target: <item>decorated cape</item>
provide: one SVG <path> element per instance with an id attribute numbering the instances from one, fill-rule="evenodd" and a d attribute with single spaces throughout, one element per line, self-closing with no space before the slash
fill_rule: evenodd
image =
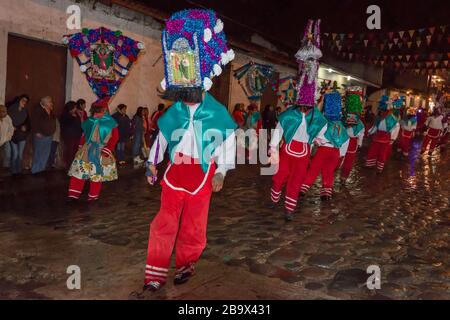
<path id="1" fill-rule="evenodd" d="M 200 158 L 200 163 L 203 171 L 207 172 L 212 156 L 216 148 L 227 139 L 230 134 L 238 127 L 224 106 L 214 99 L 212 95 L 205 93 L 204 100 L 196 110 L 193 118 L 194 124 L 195 139 L 197 144 Z M 183 129 L 187 131 L 190 121 L 190 111 L 188 106 L 181 102 L 177 102 L 166 111 L 164 115 L 159 118 L 158 123 L 161 132 L 168 143 L 169 154 L 172 162 L 174 161 L 176 147 L 181 141 L 182 137 L 176 136 L 177 140 L 173 139 L 172 135 L 175 130 Z M 217 143 L 214 138 L 215 134 L 220 134 L 223 139 Z M 207 153 L 203 151 L 208 147 Z"/>
<path id="2" fill-rule="evenodd" d="M 358 116 L 358 121 L 356 125 L 349 126 L 353 131 L 353 135 L 356 136 L 363 130 L 365 130 L 365 127 L 362 121 L 361 121 Z"/>
<path id="3" fill-rule="evenodd" d="M 398 120 L 391 114 L 389 114 L 386 118 L 382 119 L 379 117 L 378 116 L 376 122 L 376 126 L 378 129 L 380 124 L 384 119 L 386 123 L 386 130 L 387 132 L 391 132 L 392 130 L 398 122 Z"/>
<path id="4" fill-rule="evenodd" d="M 99 127 L 99 132 L 100 144 L 104 144 L 106 137 L 110 134 L 112 130 L 118 126 L 118 125 L 114 118 L 108 114 L 105 114 L 102 118 L 98 118 L 90 117 L 85 121 L 81 125 L 84 133 L 87 144 L 91 142 L 95 129 L 98 124 Z"/>
<path id="5" fill-rule="evenodd" d="M 294 137 L 295 133 L 300 126 L 302 122 L 302 112 L 298 110 L 297 106 L 292 106 L 285 111 L 279 116 L 279 120 L 282 128 L 283 128 L 285 141 L 286 143 L 290 143 Z M 314 107 L 305 117 L 307 124 L 307 130 L 309 137 L 309 144 L 312 144 L 313 141 L 327 122 L 327 121 L 317 107 Z"/>
<path id="6" fill-rule="evenodd" d="M 250 122 L 250 127 L 253 127 L 255 124 L 256 123 L 261 119 L 261 113 L 259 112 L 255 112 L 251 115 Z"/>
<path id="7" fill-rule="evenodd" d="M 114 128 L 118 126 L 117 122 L 109 114 L 105 114 L 102 118 L 98 118 L 90 117 L 85 121 L 81 124 L 84 134 L 86 143 L 88 146 L 88 159 L 97 169 L 99 174 L 103 176 L 103 168 L 100 160 L 101 156 L 102 147 L 106 144 L 105 140 Z M 94 140 L 93 137 L 97 127 L 98 127 L 98 142 L 96 137 Z"/>
<path id="8" fill-rule="evenodd" d="M 413 117 L 407 117 L 401 120 L 401 123 L 407 125 L 412 125 L 417 124 L 417 117 L 415 116 Z"/>
<path id="9" fill-rule="evenodd" d="M 339 148 L 349 139 L 346 129 L 340 120 L 336 120 L 338 121 L 328 121 L 328 124 L 327 129 L 324 135 L 327 139 L 334 147 Z"/>

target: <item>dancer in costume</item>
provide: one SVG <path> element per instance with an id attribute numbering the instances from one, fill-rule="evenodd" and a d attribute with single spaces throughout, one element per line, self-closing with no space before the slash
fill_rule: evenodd
<path id="1" fill-rule="evenodd" d="M 244 136 L 244 144 L 248 151 L 248 159 L 250 163 L 256 164 L 257 159 L 258 139 L 259 132 L 262 127 L 262 123 L 261 114 L 258 110 L 258 106 L 254 103 L 253 103 L 248 106 L 248 111 L 245 124 L 246 132 L 246 136 L 248 136 L 248 144 Z"/>
<path id="2" fill-rule="evenodd" d="M 417 126 L 417 120 L 416 113 L 414 108 L 408 108 L 405 116 L 400 122 L 401 129 L 400 134 L 397 151 L 402 153 L 406 157 L 408 156 L 411 148 L 412 140 L 414 137 Z"/>
<path id="3" fill-rule="evenodd" d="M 404 115 L 404 108 L 406 100 L 405 96 L 400 96 L 402 97 L 399 97 L 393 101 L 392 102 L 392 115 L 400 125 L 400 122 Z M 387 159 L 389 159 L 391 154 L 394 147 L 395 140 L 390 143 L 387 155 Z"/>
<path id="4" fill-rule="evenodd" d="M 366 161 L 366 167 L 371 168 L 376 166 L 379 174 L 383 171 L 386 162 L 387 162 L 392 145 L 397 138 L 400 130 L 400 126 L 396 118 L 393 116 L 391 111 L 388 106 L 389 96 L 383 96 L 378 107 L 379 113 L 373 127 L 369 131 L 369 135 L 373 135 L 373 137 L 368 151 L 368 155 Z"/>
<path id="5" fill-rule="evenodd" d="M 362 145 L 365 133 L 365 127 L 363 123 L 360 118 L 360 115 L 362 111 L 362 107 L 361 98 L 358 94 L 349 94 L 346 99 L 346 115 L 345 124 L 347 128 L 347 133 L 350 139 L 348 149 L 346 153 L 345 158 L 342 165 L 341 172 L 341 182 L 344 183 L 348 178 L 353 167 L 353 164 L 358 150 Z"/>
<path id="6" fill-rule="evenodd" d="M 317 142 L 319 147 L 312 160 L 305 179 L 301 189 L 302 194 L 306 194 L 320 173 L 322 179 L 321 200 L 330 200 L 333 194 L 334 176 L 335 171 L 342 162 L 343 158 L 346 154 L 349 144 L 349 137 L 346 130 L 341 120 L 342 114 L 341 115 L 342 104 L 341 95 L 337 92 L 333 92 L 324 95 L 323 114 L 327 120 L 327 129 L 323 137 L 319 138 Z"/>
<path id="7" fill-rule="evenodd" d="M 318 86 L 318 78 L 319 59 L 323 56 L 320 47 L 320 19 L 315 23 L 315 33 L 313 34 L 313 27 L 314 21 L 309 20 L 305 33 L 302 46 L 296 55 L 299 66 L 300 79 L 297 88 L 298 94 L 296 104 L 290 107 L 279 116 L 279 123 L 273 132 L 270 144 L 270 154 L 269 163 L 278 165 L 278 172 L 274 175 L 271 191 L 271 200 L 270 207 L 274 209 L 281 199 L 282 189 L 286 184 L 285 204 L 285 221 L 291 221 L 296 208 L 301 186 L 306 175 L 310 158 L 311 146 L 316 139 L 323 138 L 327 127 L 327 121 L 315 105 Z M 278 147 L 281 141 L 280 152 Z"/>
<path id="8" fill-rule="evenodd" d="M 108 105 L 103 100 L 93 104 L 91 108 L 91 117 L 82 123 L 83 134 L 79 145 L 79 149 L 68 173 L 71 177 L 68 195 L 70 201 L 79 200 L 86 181 L 90 181 L 88 200 L 93 201 L 98 200 L 101 191 L 102 183 L 117 180 L 118 178 L 116 162 L 113 152 L 119 139 L 118 124 L 108 113 Z"/>
<path id="9" fill-rule="evenodd" d="M 206 245 L 206 230 L 211 194 L 221 190 L 227 171 L 235 168 L 235 130 L 237 126 L 224 106 L 217 101 L 207 92 L 211 87 L 212 81 L 209 77 L 221 75 L 222 67 L 234 59 L 234 52 L 227 48 L 222 22 L 212 10 L 186 10 L 174 14 L 166 23 L 162 36 L 163 51 L 165 60 L 165 78 L 161 84 L 165 91 L 164 98 L 175 102 L 158 121 L 160 132 L 150 151 L 147 174 L 148 180 L 151 185 L 155 184 L 157 173 L 156 167 L 163 159 L 167 148 L 170 156 L 170 162 L 161 183 L 162 190 L 160 211 L 151 223 L 145 274 L 144 290 L 157 291 L 166 283 L 169 270 L 170 260 L 175 245 L 176 255 L 176 273 L 174 281 L 175 285 L 183 284 L 194 275 L 194 265 L 199 259 Z M 172 59 L 179 55 L 190 62 L 185 65 L 190 67 L 181 76 Z"/>
<path id="10" fill-rule="evenodd" d="M 446 147 L 450 134 L 449 130 L 450 118 L 450 113 L 447 112 L 442 121 L 443 125 L 443 133 L 440 140 L 439 144 L 440 148 L 441 151 L 445 151 Z"/>
<path id="11" fill-rule="evenodd" d="M 437 105 L 433 110 L 432 114 L 426 119 L 425 125 L 428 129 L 422 145 L 421 153 L 425 153 L 429 145 L 428 154 L 430 157 L 441 139 L 444 127 L 443 122 L 444 117 L 441 112 L 439 105 Z"/>

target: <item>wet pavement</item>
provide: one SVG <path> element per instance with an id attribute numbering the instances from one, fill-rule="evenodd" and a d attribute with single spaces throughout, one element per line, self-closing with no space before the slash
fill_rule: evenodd
<path id="1" fill-rule="evenodd" d="M 281 208 L 275 211 L 266 209 L 271 180 L 269 176 L 260 176 L 258 166 L 240 166 L 227 176 L 224 191 L 213 196 L 208 227 L 208 245 L 197 268 L 197 274 L 188 284 L 178 287 L 169 284 L 157 294 L 141 293 L 144 272 L 149 224 L 158 210 L 160 187 L 151 188 L 146 183 L 141 170 L 124 169 L 120 181 L 105 185 L 100 203 L 90 206 L 84 202 L 77 205 L 65 205 L 65 197 L 68 178 L 61 172 L 50 172 L 42 176 L 17 179 L 2 178 L 0 184 L 0 299 L 304 299 L 450 299 L 450 203 L 450 150 L 442 154 L 438 152 L 432 157 L 418 155 L 420 141 L 415 141 L 413 151 L 408 160 L 393 153 L 383 175 L 361 167 L 366 150 L 362 151 L 346 186 L 335 183 L 335 197 L 331 202 L 321 203 L 318 182 L 301 202 L 292 223 L 284 223 Z M 65 272 L 70 264 L 81 267 L 81 290 L 67 290 L 66 282 L 70 275 Z M 367 288 L 367 268 L 373 264 L 381 269 L 381 289 L 372 291 Z"/>

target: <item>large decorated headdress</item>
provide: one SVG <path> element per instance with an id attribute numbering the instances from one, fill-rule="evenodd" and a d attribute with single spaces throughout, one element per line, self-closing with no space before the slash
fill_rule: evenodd
<path id="1" fill-rule="evenodd" d="M 351 113 L 360 114 L 362 111 L 362 106 L 361 97 L 357 94 L 351 94 L 346 97 L 346 104 L 345 102 L 346 107 L 346 111 L 347 113 Z"/>
<path id="2" fill-rule="evenodd" d="M 342 113 L 342 100 L 340 95 L 339 92 L 335 91 L 335 92 L 328 93 L 324 95 L 323 112 L 323 113 L 326 119 L 330 121 L 337 121 L 341 119 Z"/>
<path id="3" fill-rule="evenodd" d="M 194 9 L 181 11 L 174 14 L 166 21 L 166 26 L 162 33 L 162 43 L 165 66 L 165 78 L 161 83 L 162 89 L 166 91 L 164 95 L 173 100 L 177 100 L 186 95 L 186 92 L 197 92 L 208 91 L 212 85 L 212 77 L 219 76 L 222 72 L 222 66 L 224 66 L 234 59 L 235 55 L 232 49 L 228 49 L 225 34 L 223 31 L 223 23 L 212 10 L 202 10 Z"/>
<path id="4" fill-rule="evenodd" d="M 298 94 L 296 104 L 304 106 L 313 107 L 317 101 L 316 97 L 318 85 L 317 81 L 318 81 L 319 60 L 322 56 L 322 53 L 320 49 L 321 44 L 320 33 L 320 20 L 316 21 L 314 26 L 314 20 L 309 20 L 305 31 L 302 46 L 298 51 L 295 56 L 299 65 L 299 80 L 297 86 L 297 90 Z"/>
<path id="5" fill-rule="evenodd" d="M 385 111 L 389 110 L 389 96 L 385 95 L 384 94 L 381 98 L 380 102 L 379 100 L 378 110 L 381 111 Z"/>

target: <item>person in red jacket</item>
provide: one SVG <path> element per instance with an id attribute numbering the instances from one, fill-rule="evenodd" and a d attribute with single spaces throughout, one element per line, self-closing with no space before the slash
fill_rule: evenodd
<path id="1" fill-rule="evenodd" d="M 79 149 L 68 173 L 71 178 L 69 188 L 68 195 L 69 201 L 79 200 L 86 180 L 90 180 L 90 187 L 88 199 L 90 202 L 98 200 L 103 182 L 118 180 L 116 161 L 113 152 L 119 139 L 118 124 L 108 113 L 108 106 L 106 102 L 100 101 L 92 105 L 91 110 L 91 116 L 82 124 L 83 134 L 79 145 Z"/>

